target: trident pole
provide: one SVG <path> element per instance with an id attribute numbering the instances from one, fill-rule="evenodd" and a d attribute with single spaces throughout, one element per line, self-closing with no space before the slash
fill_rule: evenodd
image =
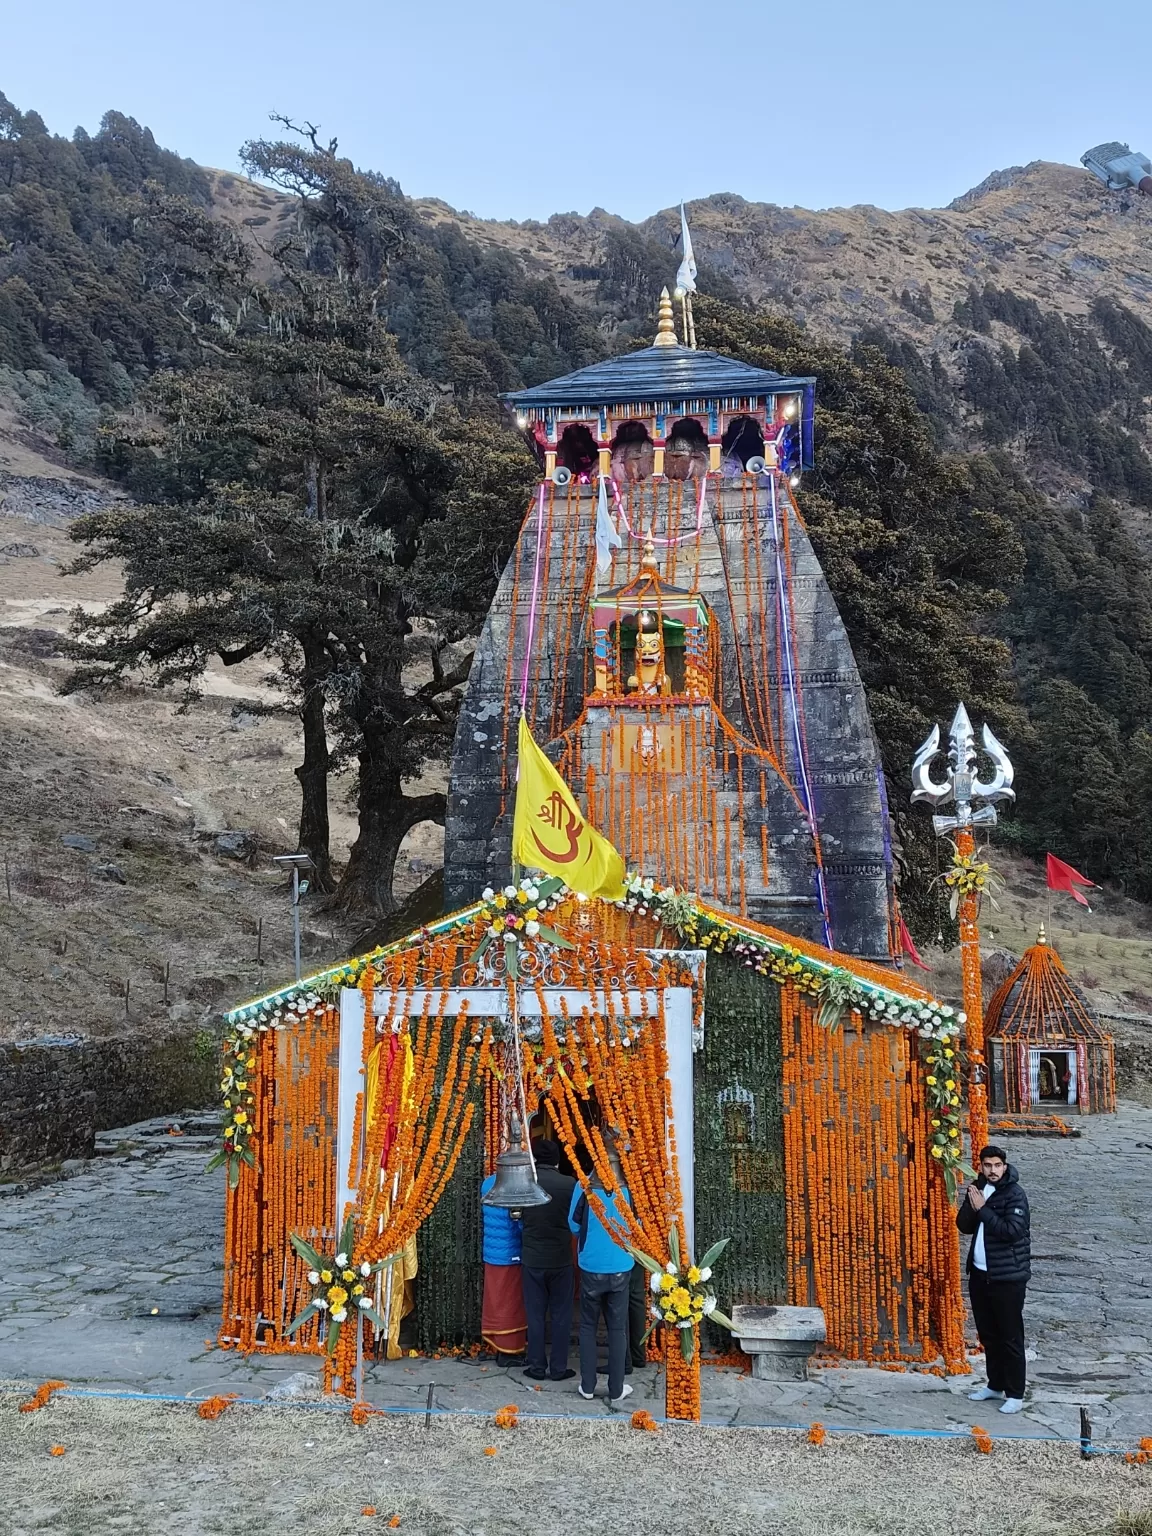
<path id="1" fill-rule="evenodd" d="M 988 1102 L 984 1039 L 980 938 L 978 924 L 979 896 L 974 890 L 960 895 L 957 912 L 961 953 L 963 1007 L 966 1015 L 966 1036 L 968 1063 L 968 1111 L 971 1154 L 974 1161 L 988 1139 Z M 960 857 L 968 857 L 975 853 L 975 836 L 969 826 L 956 829 L 956 847 Z"/>
<path id="2" fill-rule="evenodd" d="M 964 703 L 959 705 L 949 731 L 948 772 L 940 782 L 932 777 L 932 764 L 941 751 L 939 725 L 934 727 L 915 757 L 912 770 L 913 803 L 925 802 L 934 808 L 953 801 L 954 815 L 933 815 L 933 829 L 940 837 L 953 834 L 958 858 L 966 859 L 975 854 L 975 826 L 995 826 L 998 817 L 993 802 L 1014 800 L 1013 767 L 1006 751 L 985 723 L 982 732 L 982 748 L 994 765 L 994 775 L 987 781 L 978 778 L 975 737 Z M 971 1152 L 974 1159 L 988 1137 L 988 1104 L 978 920 L 980 895 L 974 889 L 960 893 L 957 911 L 961 951 L 962 989 L 968 1068 L 968 1115 Z M 974 808 L 974 800 L 985 802 Z"/>

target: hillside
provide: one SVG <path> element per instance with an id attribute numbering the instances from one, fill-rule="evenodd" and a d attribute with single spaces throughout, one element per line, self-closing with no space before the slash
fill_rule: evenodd
<path id="1" fill-rule="evenodd" d="M 857 649 L 877 684 L 872 704 L 896 778 L 923 732 L 961 690 L 975 707 L 982 684 L 963 660 L 995 636 L 1011 647 L 1012 678 L 991 678 L 986 713 L 1010 732 L 1025 796 L 1005 835 L 1033 853 L 1047 846 L 1142 895 L 1152 895 L 1152 573 L 1145 544 L 1152 503 L 1147 406 L 1152 390 L 1152 332 L 1144 318 L 1152 282 L 1152 202 L 1107 192 L 1084 171 L 1042 163 L 996 174 L 944 210 L 785 210 L 722 193 L 689 207 L 700 266 L 701 320 L 732 354 L 820 377 L 816 467 L 799 495 Z M 188 493 L 162 477 L 148 434 L 130 444 L 154 380 L 224 367 L 212 327 L 259 327 L 260 303 L 249 296 L 278 272 L 274 249 L 304 226 L 299 202 L 269 186 L 180 159 L 129 118 L 109 112 L 98 132 L 62 140 L 0 97 L 0 462 L 10 511 L 68 517 L 111 488 L 147 500 Z M 423 400 L 443 401 L 467 431 L 498 431 L 498 392 L 566 372 L 649 335 L 656 296 L 676 273 L 678 214 L 668 209 L 635 227 L 600 210 L 521 225 L 474 219 L 433 200 L 411 200 L 384 174 L 366 176 L 389 233 L 369 258 L 390 332 Z M 217 288 L 202 215 L 250 253 L 249 285 Z M 290 753 L 277 779 L 281 818 L 291 827 L 296 790 Z M 931 649 L 909 647 L 907 625 L 926 636 L 916 605 L 947 630 Z M 332 247 L 320 240 L 307 255 L 319 283 L 337 271 Z M 459 548 L 445 564 L 495 568 L 499 556 L 480 542 L 481 562 Z M 34 658 L 45 679 L 61 669 L 51 653 Z M 909 389 L 933 426 L 930 432 L 907 399 Z M 917 485 L 897 485 L 912 462 Z"/>

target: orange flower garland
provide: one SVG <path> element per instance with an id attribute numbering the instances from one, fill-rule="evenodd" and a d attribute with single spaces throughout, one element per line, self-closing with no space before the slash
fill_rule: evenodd
<path id="1" fill-rule="evenodd" d="M 827 1437 L 827 1432 L 825 1426 L 819 1422 L 813 1422 L 810 1427 L 807 1433 L 807 1442 L 815 1446 L 823 1446 Z"/>
<path id="2" fill-rule="evenodd" d="M 495 1426 L 500 1429 L 512 1429 L 518 1427 L 518 1405 L 509 1404 L 498 1410 L 494 1419 Z"/>
<path id="3" fill-rule="evenodd" d="M 68 1383 L 58 1380 L 49 1380 L 41 1384 L 30 1399 L 19 1405 L 19 1413 L 29 1413 L 38 1411 L 47 1405 L 54 1392 L 65 1389 Z"/>
<path id="4" fill-rule="evenodd" d="M 198 1417 L 204 1420 L 211 1421 L 218 1420 L 239 1395 L 235 1393 L 211 1396 L 198 1404 L 197 1411 Z"/>
<path id="5" fill-rule="evenodd" d="M 659 1433 L 659 1427 L 651 1413 L 645 1410 L 635 1410 L 631 1416 L 630 1422 L 633 1429 L 644 1432 Z"/>
<path id="6" fill-rule="evenodd" d="M 974 1425 L 971 1429 L 971 1434 L 976 1447 L 979 1452 L 986 1455 L 991 1454 L 993 1447 L 993 1440 L 986 1430 L 979 1426 Z"/>

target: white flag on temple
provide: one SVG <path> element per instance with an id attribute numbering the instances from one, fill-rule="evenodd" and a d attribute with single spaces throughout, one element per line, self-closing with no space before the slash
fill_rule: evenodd
<path id="1" fill-rule="evenodd" d="M 683 251 L 683 256 L 676 275 L 676 289 L 684 293 L 695 293 L 696 287 L 697 266 L 695 261 L 690 232 L 683 203 L 681 203 L 681 236 Z"/>
<path id="2" fill-rule="evenodd" d="M 595 536 L 597 573 L 603 575 L 610 567 L 612 560 L 611 550 L 622 547 L 622 539 L 609 512 L 607 498 L 607 476 L 601 475 L 599 479 L 599 490 Z"/>

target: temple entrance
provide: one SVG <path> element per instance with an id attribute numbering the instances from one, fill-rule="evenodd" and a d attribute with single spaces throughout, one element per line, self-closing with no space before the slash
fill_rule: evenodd
<path id="1" fill-rule="evenodd" d="M 1034 1103 L 1057 1105 L 1077 1103 L 1077 1062 L 1075 1050 L 1050 1050 L 1033 1048 L 1029 1052 L 1031 1098 Z"/>

